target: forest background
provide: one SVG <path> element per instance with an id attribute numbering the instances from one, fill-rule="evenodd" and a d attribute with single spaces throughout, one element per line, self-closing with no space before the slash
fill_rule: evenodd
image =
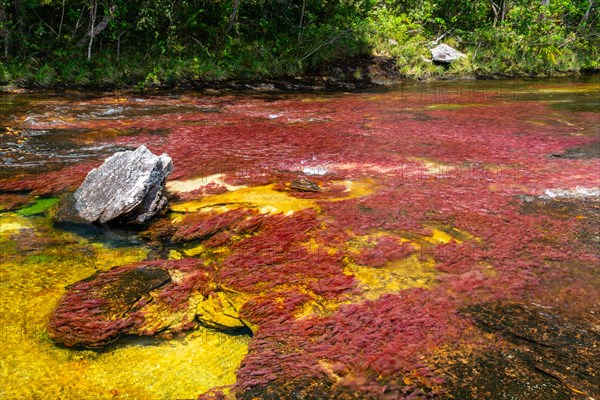
<path id="1" fill-rule="evenodd" d="M 0 0 L 0 84 L 31 87 L 84 86 L 114 87 L 129 86 L 141 88 L 236 80 L 254 81 L 321 75 L 324 66 L 343 64 L 353 59 L 384 59 L 388 68 L 401 79 L 424 79 L 478 77 L 548 76 L 598 70 L 600 64 L 599 5 L 595 0 L 210 0 Z M 466 54 L 466 58 L 446 66 L 431 62 L 430 47 L 443 42 Z M 339 78 L 363 80 L 368 72 L 361 62 L 354 67 L 338 70 Z"/>

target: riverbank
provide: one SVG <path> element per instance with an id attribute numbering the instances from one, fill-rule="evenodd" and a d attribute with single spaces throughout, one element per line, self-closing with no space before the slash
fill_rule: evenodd
<path id="1" fill-rule="evenodd" d="M 33 89 L 127 89 L 138 90 L 159 89 L 274 90 L 350 90 L 427 80 L 551 77 L 580 74 L 600 69 L 600 21 L 597 2 L 583 2 L 577 5 L 557 0 L 548 5 L 540 3 L 524 5 L 517 1 L 501 1 L 502 10 L 497 9 L 496 2 L 448 1 L 400 2 L 390 0 L 357 2 L 333 1 L 325 3 L 307 0 L 297 4 L 227 2 L 163 3 L 139 7 L 123 3 L 87 5 L 65 1 L 31 5 L 31 10 L 16 6 L 0 7 L 0 86 Z M 440 44 L 451 46 L 465 56 L 449 64 L 434 62 L 431 49 Z M 84 23 L 86 14 L 91 20 Z"/>
<path id="2" fill-rule="evenodd" d="M 501 73 L 485 74 L 461 72 L 458 67 L 438 65 L 437 73 L 420 77 L 408 77 L 400 74 L 397 64 L 397 59 L 387 56 L 363 55 L 341 60 L 324 63 L 312 71 L 294 76 L 271 77 L 267 76 L 250 78 L 241 76 L 195 80 L 187 77 L 177 80 L 158 81 L 153 83 L 135 82 L 135 78 L 116 82 L 93 81 L 85 82 L 67 82 L 61 79 L 47 85 L 22 80 L 17 82 L 3 81 L 4 85 L 0 85 L 0 92 L 19 92 L 45 90 L 111 91 L 142 92 L 161 90 L 194 91 L 204 91 L 216 93 L 239 92 L 317 92 L 340 91 L 357 91 L 403 85 L 412 85 L 429 82 L 444 81 L 528 79 L 540 79 L 589 76 L 597 76 L 600 70 L 596 69 L 533 74 L 520 73 L 516 74 Z"/>

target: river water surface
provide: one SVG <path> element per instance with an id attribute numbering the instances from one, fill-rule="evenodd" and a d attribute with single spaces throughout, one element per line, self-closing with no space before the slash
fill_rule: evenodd
<path id="1" fill-rule="evenodd" d="M 304 393 L 305 398 L 420 398 L 426 394 L 441 398 L 587 398 L 598 394 L 598 376 L 590 368 L 573 378 L 561 363 L 546 361 L 559 357 L 535 348 L 532 362 L 501 326 L 498 331 L 479 315 L 525 310 L 552 317 L 559 331 L 574 326 L 591 334 L 593 344 L 581 338 L 571 365 L 598 355 L 600 144 L 600 85 L 597 76 L 569 80 L 426 83 L 360 93 L 259 94 L 176 93 L 172 94 L 91 93 L 1 93 L 0 103 L 0 398 L 61 399 L 191 399 L 209 391 L 242 398 L 291 398 L 289 393 Z M 46 324 L 69 285 L 112 267 L 148 260 L 169 260 L 202 257 L 220 284 L 243 294 L 242 319 L 253 331 L 222 332 L 195 323 L 186 333 L 173 328 L 157 336 L 128 337 L 103 348 L 66 347 L 51 340 Z M 216 247 L 195 237 L 176 245 L 155 233 L 157 225 L 142 228 L 86 226 L 53 223 L 52 217 L 60 196 L 76 189 L 89 171 L 115 152 L 145 145 L 156 154 L 167 152 L 175 165 L 168 184 L 170 208 L 160 221 L 180 227 L 188 220 L 244 208 L 265 217 L 257 233 L 241 234 L 233 230 Z M 531 342 L 542 341 L 531 328 L 526 335 Z"/>

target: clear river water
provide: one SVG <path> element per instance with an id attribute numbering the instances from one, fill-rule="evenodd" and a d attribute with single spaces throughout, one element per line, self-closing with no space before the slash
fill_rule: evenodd
<path id="1" fill-rule="evenodd" d="M 0 92 L 0 399 L 94 399 L 345 398 L 500 398 L 523 399 L 597 398 L 599 378 L 591 360 L 598 356 L 600 283 L 600 79 L 596 76 L 566 79 L 418 83 L 356 93 L 89 93 L 77 92 Z M 206 270 L 214 292 L 186 288 L 176 308 L 146 311 L 142 326 L 119 335 L 110 345 L 69 347 L 56 341 L 47 328 L 55 309 L 74 283 L 119 266 L 150 262 L 168 269 L 175 284 L 181 271 Z M 154 154 L 168 153 L 175 167 L 167 183 L 169 209 L 153 223 L 142 227 L 63 224 L 53 219 L 61 196 L 76 189 L 91 169 L 115 152 L 145 144 Z M 233 319 L 240 329 L 216 329 L 199 316 L 209 314 L 213 320 Z M 151 319 L 162 328 L 146 329 Z M 149 293 L 145 299 L 160 299 L 158 294 Z M 190 258 L 193 266 L 177 267 Z"/>

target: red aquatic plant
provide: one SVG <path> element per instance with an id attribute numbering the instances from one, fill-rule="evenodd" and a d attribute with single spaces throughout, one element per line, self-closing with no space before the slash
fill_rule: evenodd
<path id="1" fill-rule="evenodd" d="M 255 329 L 249 352 L 239 369 L 234 394 L 243 399 L 273 392 L 272 398 L 287 398 L 320 381 L 329 393 L 340 394 L 342 386 L 366 398 L 432 396 L 443 382 L 426 364 L 429 353 L 460 341 L 470 346 L 469 323 L 455 312 L 461 306 L 496 299 L 537 299 L 548 303 L 568 299 L 582 313 L 595 302 L 589 299 L 599 254 L 593 250 L 593 235 L 586 234 L 587 245 L 581 241 L 587 215 L 558 216 L 545 209 L 527 211 L 527 202 L 551 188 L 593 187 L 597 179 L 598 158 L 572 159 L 559 156 L 570 148 L 588 145 L 597 139 L 589 135 L 597 123 L 595 114 L 557 112 L 540 102 L 509 101 L 487 92 L 473 100 L 468 93 L 455 95 L 456 103 L 447 107 L 439 96 L 432 100 L 429 92 L 415 94 L 390 92 L 317 97 L 302 95 L 275 98 L 188 96 L 183 99 L 150 98 L 148 105 L 162 102 L 172 110 L 158 115 L 143 114 L 129 101 L 130 110 L 120 120 L 58 121 L 63 127 L 91 129 L 115 126 L 139 132 L 110 140 L 124 146 L 148 145 L 154 153 L 167 152 L 174 160 L 175 169 L 170 179 L 188 179 L 223 173 L 225 183 L 239 185 L 274 185 L 291 196 L 315 199 L 319 207 L 283 215 L 260 214 L 241 207 L 224 213 L 202 212 L 186 215 L 173 229 L 162 228 L 156 238 L 166 244 L 200 240 L 208 247 L 228 246 L 219 260 L 164 261 L 126 266 L 72 286 L 53 314 L 49 331 L 59 341 L 69 344 L 101 345 L 127 332 L 157 333 L 160 329 L 191 329 L 196 322 L 186 313 L 190 296 L 208 295 L 222 286 L 242 293 L 249 299 L 240 310 L 241 318 Z M 421 257 L 435 260 L 436 281 L 433 288 L 404 290 L 372 300 L 340 305 L 349 299 L 360 299 L 360 288 L 345 268 L 348 260 L 376 269 L 413 251 L 398 241 L 399 236 L 421 244 Z M 152 290 L 152 296 L 143 295 L 123 314 L 118 302 L 99 288 L 117 285 L 131 270 L 148 267 L 167 272 L 171 280 Z M 68 177 L 56 172 L 1 179 L 0 188 L 7 191 L 33 190 L 42 195 L 69 189 L 82 179 L 90 168 L 80 165 Z M 332 202 L 348 193 L 337 181 L 370 178 L 374 193 Z M 149 304 L 186 315 L 172 327 L 150 324 Z M 424 239 L 436 228 L 457 239 L 444 244 Z M 197 191 L 181 196 L 190 199 L 224 190 L 221 186 L 209 184 Z M 297 180 L 315 181 L 319 191 L 303 191 Z M 81 102 L 81 113 L 89 113 L 102 102 Z M 44 129 L 48 121 L 29 122 L 32 128 Z M 204 111 L 216 107 L 220 113 Z M 143 285 L 136 290 L 146 293 Z"/>
<path id="2" fill-rule="evenodd" d="M 419 359 L 439 344 L 458 339 L 466 324 L 455 314 L 454 305 L 451 301 L 432 298 L 425 290 L 411 290 L 399 295 L 386 295 L 378 300 L 344 306 L 330 316 L 321 318 L 315 317 L 296 319 L 292 317 L 299 303 L 308 300 L 301 296 L 287 293 L 280 293 L 278 297 L 263 304 L 264 300 L 258 300 L 242 310 L 242 314 L 261 325 L 252 342 L 250 352 L 240 367 L 236 389 L 240 394 L 257 386 L 267 385 L 284 375 L 287 379 L 312 378 L 338 381 L 343 385 L 353 385 L 354 389 L 367 395 L 377 393 L 387 386 L 386 382 L 415 371 L 435 385 L 432 375 Z M 368 377 L 368 381 L 360 381 L 360 376 Z M 292 297 L 280 299 L 287 295 Z"/>
<path id="3" fill-rule="evenodd" d="M 210 211 L 212 212 L 202 212 L 186 215 L 178 225 L 178 229 L 173 236 L 173 241 L 177 242 L 197 240 L 203 240 L 227 230 L 233 233 L 241 233 L 251 229 L 260 223 L 258 218 L 252 219 L 257 216 L 258 212 L 244 208 L 238 208 L 233 210 L 222 212 Z"/>
<path id="4" fill-rule="evenodd" d="M 237 290 L 254 293 L 290 285 L 298 287 L 320 287 L 319 291 L 327 292 L 327 286 L 320 280 L 327 279 L 336 285 L 334 292 L 350 287 L 350 279 L 344 278 L 330 279 L 342 275 L 343 263 L 341 254 L 331 254 L 324 248 L 311 249 L 307 243 L 312 239 L 316 241 L 322 228 L 322 223 L 314 210 L 304 210 L 288 216 L 278 214 L 263 219 L 260 230 L 253 236 L 234 244 L 230 247 L 231 253 L 221 264 L 217 273 L 218 280 Z"/>
<path id="5" fill-rule="evenodd" d="M 401 242 L 399 238 L 387 235 L 385 236 L 378 237 L 372 245 L 362 249 L 359 254 L 353 256 L 354 262 L 360 265 L 372 267 L 380 267 L 393 260 L 399 260 L 411 254 L 414 250 L 413 246 L 405 242 Z"/>
<path id="6" fill-rule="evenodd" d="M 50 317 L 48 328 L 49 334 L 54 340 L 67 346 L 76 346 L 97 347 L 112 342 L 122 335 L 129 333 L 147 334 L 152 335 L 159 329 L 163 330 L 168 328 L 169 324 L 178 325 L 171 321 L 156 325 L 156 321 L 147 321 L 151 326 L 146 327 L 146 305 L 159 301 L 174 311 L 186 305 L 191 293 L 208 293 L 212 290 L 210 270 L 203 267 L 200 259 L 186 259 L 184 260 L 163 260 L 142 262 L 114 268 L 73 284 L 64 295 Z M 196 325 L 185 321 L 177 321 L 190 328 Z M 172 274 L 177 274 L 177 279 L 172 279 Z"/>
<path id="7" fill-rule="evenodd" d="M 29 191 L 34 195 L 38 195 L 42 196 L 59 194 L 69 190 L 74 191 L 83 182 L 89 171 L 98 166 L 99 164 L 78 164 L 61 169 L 61 170 L 48 172 L 44 171 L 40 171 L 40 173 L 19 175 L 13 176 L 7 179 L 0 180 L 0 190 L 14 192 Z"/>

